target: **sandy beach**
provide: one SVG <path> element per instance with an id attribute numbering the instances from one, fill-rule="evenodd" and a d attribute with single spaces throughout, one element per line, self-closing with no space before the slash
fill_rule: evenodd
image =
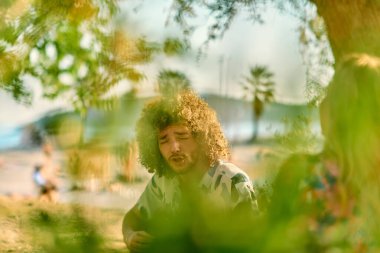
<path id="1" fill-rule="evenodd" d="M 65 172 L 61 173 L 60 179 L 59 196 L 59 202 L 64 203 L 76 203 L 91 206 L 106 208 L 114 208 L 124 210 L 128 210 L 137 200 L 151 175 L 142 167 L 138 167 L 135 172 L 135 176 L 139 179 L 134 182 L 125 183 L 117 182 L 111 182 L 106 189 L 97 187 L 97 182 L 95 179 L 84 182 L 87 189 L 80 191 L 71 191 L 71 183 Z M 34 167 L 40 158 L 42 152 L 38 149 L 28 149 L 26 150 L 10 150 L 0 152 L 0 195 L 9 197 L 14 199 L 37 198 L 38 194 L 37 188 L 32 179 L 32 175 Z M 232 162 L 239 166 L 250 176 L 253 181 L 260 182 L 269 176 L 271 172 L 267 169 L 275 166 L 273 150 L 261 145 L 241 145 L 231 148 L 231 154 Z M 57 151 L 55 155 L 57 162 L 63 163 L 63 154 Z"/>
<path id="2" fill-rule="evenodd" d="M 38 241 L 40 236 L 33 237 L 29 227 L 25 227 L 30 221 L 36 211 L 46 210 L 46 214 L 62 219 L 66 219 L 63 217 L 76 218 L 72 213 L 78 203 L 85 211 L 87 219 L 97 226 L 105 242 L 106 252 L 116 252 L 120 253 L 129 252 L 125 246 L 120 229 L 125 212 L 134 205 L 144 188 L 151 175 L 144 168 L 138 167 L 135 172 L 138 179 L 134 182 L 124 183 L 116 181 L 110 183 L 107 188 L 98 188 L 95 180 L 85 182 L 86 189 L 74 191 L 70 189 L 71 182 L 64 172 L 60 177 L 59 198 L 58 203 L 50 203 L 38 201 L 37 189 L 32 179 L 32 173 L 35 165 L 39 159 L 42 152 L 38 149 L 31 149 L 27 150 L 10 150 L 0 152 L 0 252 L 35 252 L 36 243 L 45 244 Z M 254 182 L 260 182 L 270 175 L 271 168 L 275 168 L 276 155 L 271 148 L 260 145 L 244 145 L 232 147 L 231 156 L 233 162 L 247 172 Z M 67 226 L 63 222 L 58 230 L 67 233 Z M 75 226 L 70 233 L 76 234 L 81 231 Z M 57 160 L 62 162 L 63 156 L 58 151 Z M 50 238 L 56 236 L 48 229 Z"/>
<path id="3" fill-rule="evenodd" d="M 88 189 L 81 191 L 71 191 L 71 183 L 66 173 L 64 171 L 60 173 L 59 182 L 59 202 L 64 203 L 77 203 L 92 206 L 102 207 L 106 208 L 129 209 L 137 199 L 144 187 L 150 175 L 139 170 L 139 174 L 144 174 L 144 179 L 135 183 L 121 184 L 112 184 L 112 189 L 96 189 L 96 180 L 90 180 L 84 183 Z M 32 179 L 32 174 L 35 166 L 39 161 L 41 154 L 40 149 L 33 149 L 31 150 L 13 150 L 0 152 L 0 195 L 7 196 L 14 199 L 34 198 L 38 198 L 38 189 Z M 62 162 L 63 158 L 61 153 L 57 152 L 57 162 Z"/>

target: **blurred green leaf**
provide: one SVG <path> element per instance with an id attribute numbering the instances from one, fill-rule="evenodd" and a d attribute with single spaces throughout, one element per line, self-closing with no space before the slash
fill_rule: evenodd
<path id="1" fill-rule="evenodd" d="M 167 38 L 164 42 L 163 49 L 164 53 L 169 56 L 177 55 L 181 55 L 184 54 L 187 48 L 186 44 L 182 41 L 176 38 Z"/>
<path id="2" fill-rule="evenodd" d="M 167 96 L 172 96 L 184 90 L 188 90 L 191 89 L 191 83 L 187 76 L 183 73 L 179 71 L 170 70 L 168 69 L 160 70 L 157 80 L 159 90 L 162 95 Z"/>

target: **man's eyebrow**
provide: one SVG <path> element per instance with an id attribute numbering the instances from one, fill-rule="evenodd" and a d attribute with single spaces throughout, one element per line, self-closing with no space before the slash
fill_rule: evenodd
<path id="1" fill-rule="evenodd" d="M 159 134 L 158 138 L 159 136 L 159 139 L 163 139 L 167 137 L 167 134 L 161 134 L 163 135 Z"/>
<path id="2" fill-rule="evenodd" d="M 185 135 L 190 134 L 188 131 L 184 130 L 179 130 L 174 132 L 176 133 L 174 134 L 181 135 Z"/>

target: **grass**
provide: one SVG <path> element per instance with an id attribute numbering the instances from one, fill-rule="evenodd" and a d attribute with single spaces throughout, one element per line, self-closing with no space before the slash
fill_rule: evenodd
<path id="1" fill-rule="evenodd" d="M 54 253 L 68 252 L 72 253 L 81 252 L 128 252 L 122 239 L 121 229 L 121 225 L 124 213 L 120 210 L 93 208 L 95 207 L 76 206 L 64 204 L 58 204 L 42 202 L 35 200 L 14 200 L 4 197 L 0 197 L 0 252 L 22 252 L 26 253 L 45 252 Z"/>

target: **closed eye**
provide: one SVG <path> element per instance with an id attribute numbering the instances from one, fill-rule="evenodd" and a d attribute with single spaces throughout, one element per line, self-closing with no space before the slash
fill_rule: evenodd
<path id="1" fill-rule="evenodd" d="M 182 132 L 184 133 L 180 132 L 177 132 L 176 135 L 177 138 L 181 140 L 189 139 L 190 138 L 190 134 L 187 132 Z"/>
<path id="2" fill-rule="evenodd" d="M 168 142 L 168 138 L 165 136 L 159 139 L 159 144 L 163 144 Z"/>

